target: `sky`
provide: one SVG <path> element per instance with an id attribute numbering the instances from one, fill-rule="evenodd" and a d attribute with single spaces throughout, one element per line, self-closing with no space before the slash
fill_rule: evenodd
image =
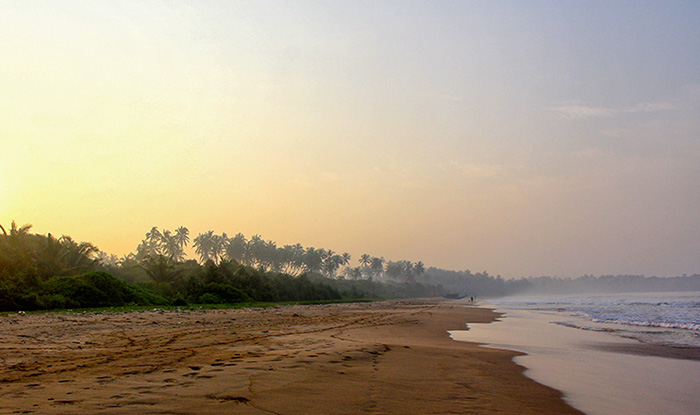
<path id="1" fill-rule="evenodd" d="M 0 223 L 32 224 L 34 233 L 66 234 L 120 256 L 133 251 L 149 229 L 188 226 L 193 237 L 202 232 L 257 234 L 280 245 L 296 243 L 343 252 L 417 261 L 443 269 L 482 271 L 505 277 L 634 274 L 665 276 L 700 273 L 700 3 L 693 1 L 291 1 L 0 1 Z"/>

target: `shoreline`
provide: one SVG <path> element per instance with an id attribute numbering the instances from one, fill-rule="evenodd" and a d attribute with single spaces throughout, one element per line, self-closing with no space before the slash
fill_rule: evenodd
<path id="1" fill-rule="evenodd" d="M 622 344 L 614 342 L 593 346 L 602 350 L 626 354 L 642 356 L 666 358 L 681 360 L 688 360 L 700 362 L 700 348 L 692 346 L 679 346 L 659 344 L 644 343 L 632 344 Z"/>
<path id="2" fill-rule="evenodd" d="M 650 415 L 660 413 L 695 414 L 700 403 L 697 392 L 700 388 L 700 363 L 694 357 L 696 350 L 680 348 L 674 352 L 672 347 L 644 344 L 632 339 L 620 337 L 611 332 L 579 329 L 581 316 L 548 310 L 523 310 L 496 308 L 496 311 L 505 313 L 505 318 L 494 324 L 471 324 L 468 331 L 454 332 L 453 337 L 459 341 L 480 342 L 486 347 L 518 351 L 515 361 L 527 368 L 526 375 L 538 382 L 562 391 L 565 400 L 575 407 L 590 415 L 604 415 L 612 413 L 623 415 Z"/>
<path id="3" fill-rule="evenodd" d="M 103 314 L 45 314 L 0 317 L 1 357 L 0 414 L 21 413 L 61 414 L 78 412 L 107 414 L 150 413 L 213 414 L 232 411 L 243 414 L 276 414 L 456 413 L 583 414 L 564 402 L 561 392 L 538 383 L 524 375 L 525 368 L 512 361 L 518 352 L 485 348 L 476 343 L 454 341 L 447 331 L 464 329 L 466 324 L 492 322 L 500 315 L 494 311 L 454 301 L 429 299 L 245 309 L 187 311 L 156 311 Z"/>

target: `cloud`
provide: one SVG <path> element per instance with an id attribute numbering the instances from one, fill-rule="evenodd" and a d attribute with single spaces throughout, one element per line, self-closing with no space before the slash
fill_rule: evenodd
<path id="1" fill-rule="evenodd" d="M 565 119 L 576 120 L 583 120 L 593 118 L 609 117 L 614 115 L 618 112 L 612 108 L 598 107 L 594 107 L 582 105 L 566 105 L 549 109 L 556 112 Z"/>
<path id="2" fill-rule="evenodd" d="M 451 161 L 448 163 L 441 165 L 442 171 L 456 171 L 457 173 L 470 178 L 481 179 L 492 179 L 506 174 L 506 170 L 502 165 L 494 164 L 461 163 L 456 161 Z"/>
<path id="3" fill-rule="evenodd" d="M 611 117 L 623 114 L 650 113 L 668 111 L 677 109 L 677 106 L 669 102 L 648 102 L 644 103 L 640 103 L 630 107 L 616 108 L 590 106 L 578 103 L 559 106 L 548 109 L 557 113 L 563 118 L 570 120 L 586 120 L 590 119 Z"/>
<path id="4" fill-rule="evenodd" d="M 621 112 L 632 113 L 642 113 L 657 112 L 668 111 L 672 110 L 677 109 L 677 106 L 671 103 L 667 102 L 658 102 L 654 103 L 640 103 L 633 107 L 624 110 Z"/>

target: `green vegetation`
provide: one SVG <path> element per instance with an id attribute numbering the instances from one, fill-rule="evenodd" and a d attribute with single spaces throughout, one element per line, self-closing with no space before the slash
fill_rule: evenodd
<path id="1" fill-rule="evenodd" d="M 14 221 L 8 229 L 0 225 L 0 311 L 23 310 L 69 309 L 96 307 L 185 307 L 196 304 L 211 307 L 240 304 L 296 302 L 332 302 L 373 298 L 400 298 L 450 295 L 455 296 L 501 296 L 520 293 L 554 293 L 692 290 L 700 290 L 700 275 L 665 278 L 634 276 L 585 276 L 574 279 L 560 279 L 547 277 L 506 279 L 483 272 L 453 271 L 425 267 L 422 262 L 390 261 L 367 254 L 362 254 L 356 267 L 350 265 L 351 257 L 348 253 L 338 254 L 331 250 L 304 247 L 299 244 L 278 247 L 275 242 L 263 240 L 258 234 L 247 240 L 240 232 L 233 237 L 208 231 L 194 238 L 193 245 L 200 261 L 186 258 L 185 250 L 190 240 L 188 228 L 182 227 L 172 231 L 152 228 L 134 252 L 121 258 L 103 253 L 89 242 L 77 242 L 68 236 L 56 237 L 29 233 L 32 225 L 18 226 Z"/>
<path id="2" fill-rule="evenodd" d="M 18 310 L 75 309 L 100 307 L 185 306 L 196 304 L 206 305 L 299 302 L 332 302 L 363 299 L 438 295 L 436 287 L 419 284 L 414 279 L 424 271 L 423 264 L 406 261 L 388 262 L 381 258 L 364 255 L 365 262 L 354 268 L 350 267 L 350 254 L 337 254 L 330 250 L 303 247 L 299 244 L 280 247 L 255 235 L 249 240 L 239 233 L 233 237 L 208 231 L 194 238 L 193 245 L 201 261 L 186 259 L 185 250 L 190 240 L 188 228 L 181 227 L 172 232 L 154 227 L 147 233 L 135 252 L 120 258 L 100 252 L 98 248 L 87 242 L 78 243 L 66 235 L 57 239 L 50 235 L 30 234 L 31 224 L 19 227 L 13 222 L 8 231 L 0 225 L 0 310 L 7 311 Z"/>

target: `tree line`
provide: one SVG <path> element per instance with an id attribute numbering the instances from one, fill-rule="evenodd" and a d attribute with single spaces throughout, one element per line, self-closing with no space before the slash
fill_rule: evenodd
<path id="1" fill-rule="evenodd" d="M 418 284 L 414 279 L 424 271 L 422 262 L 390 261 L 364 254 L 356 267 L 350 265 L 351 256 L 347 253 L 338 254 L 331 250 L 303 246 L 299 244 L 280 246 L 257 235 L 248 239 L 239 233 L 232 237 L 210 231 L 199 234 L 191 242 L 199 260 L 187 259 L 186 250 L 190 242 L 190 232 L 185 226 L 172 231 L 153 227 L 132 253 L 119 257 L 105 253 L 89 242 L 77 242 L 68 236 L 55 237 L 51 234 L 43 235 L 31 233 L 31 225 L 19 226 L 13 221 L 10 227 L 0 227 L 0 310 L 69 308 L 132 304 L 151 305 L 175 305 L 253 301 L 305 301 L 438 295 L 437 288 Z"/>
<path id="2" fill-rule="evenodd" d="M 350 266 L 352 256 L 346 252 L 341 254 L 329 249 L 305 247 L 298 243 L 278 246 L 276 242 L 264 239 L 257 234 L 248 239 L 241 232 L 229 237 L 226 233 L 218 234 L 211 230 L 194 237 L 192 245 L 202 264 L 212 261 L 216 265 L 224 261 L 232 261 L 265 272 L 277 272 L 295 276 L 307 273 L 319 273 L 328 278 L 367 279 L 373 280 L 387 278 L 412 282 L 426 270 L 422 261 L 413 262 L 405 260 L 397 261 L 387 261 L 383 258 L 364 254 L 359 258 L 358 265 L 354 267 Z M 155 227 L 147 232 L 134 253 L 130 253 L 121 259 L 112 258 L 112 262 L 124 262 L 133 261 L 154 265 L 148 268 L 157 268 L 157 264 L 173 263 L 183 261 L 190 241 L 189 230 L 182 226 L 172 231 Z"/>
<path id="3" fill-rule="evenodd" d="M 500 296 L 528 293 L 564 294 L 596 292 L 665 291 L 683 291 L 700 290 L 700 275 L 659 278 L 634 275 L 584 276 L 572 279 L 546 277 L 507 279 L 486 272 L 454 271 L 431 267 L 427 269 L 421 261 L 388 261 L 381 257 L 364 254 L 352 266 L 350 254 L 296 244 L 279 246 L 257 234 L 248 239 L 240 233 L 229 236 L 208 231 L 195 236 L 191 242 L 198 259 L 188 259 L 186 253 L 190 240 L 190 232 L 184 225 L 172 231 L 155 227 L 148 231 L 133 253 L 119 257 L 105 253 L 89 242 L 79 242 L 66 235 L 59 237 L 31 233 L 32 225 L 19 226 L 13 221 L 9 227 L 0 226 L 0 310 L 21 310 L 110 306 L 115 305 L 172 305 L 228 303 L 256 301 L 300 301 L 439 296 L 450 294 L 461 296 Z"/>

